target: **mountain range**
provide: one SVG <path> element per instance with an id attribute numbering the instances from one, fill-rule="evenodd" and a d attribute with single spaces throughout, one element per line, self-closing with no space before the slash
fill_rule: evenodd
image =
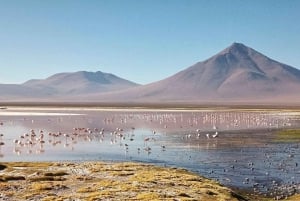
<path id="1" fill-rule="evenodd" d="M 32 100 L 48 99 L 102 102 L 189 102 L 197 103 L 212 102 L 269 102 L 300 102 L 300 70 L 273 60 L 251 48 L 239 43 L 233 43 L 232 45 L 217 54 L 206 60 L 195 64 L 165 79 L 152 83 L 144 85 L 139 85 L 111 74 L 103 73 L 99 71 L 94 73 L 84 71 L 72 73 L 60 73 L 43 80 L 30 80 L 20 85 L 0 85 L 1 100 L 8 100 L 13 97 L 25 98 Z"/>

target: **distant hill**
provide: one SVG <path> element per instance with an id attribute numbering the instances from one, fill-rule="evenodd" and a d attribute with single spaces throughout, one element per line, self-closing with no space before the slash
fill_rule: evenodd
<path id="1" fill-rule="evenodd" d="M 300 70 L 273 60 L 254 50 L 240 43 L 233 43 L 232 45 L 214 56 L 202 62 L 199 62 L 188 68 L 172 76 L 157 82 L 142 86 L 119 93 L 110 93 L 105 96 L 99 96 L 97 100 L 110 99 L 118 100 L 118 97 L 123 97 L 123 100 L 145 101 L 149 102 L 153 101 L 176 102 L 180 101 L 199 102 L 222 102 L 243 101 L 247 102 L 268 101 L 272 102 L 283 101 L 300 101 Z"/>
<path id="2" fill-rule="evenodd" d="M 79 96 L 84 96 L 85 98 L 89 94 L 99 94 L 112 91 L 121 90 L 137 86 L 138 84 L 129 81 L 116 76 L 112 74 L 100 72 L 101 71 L 95 72 L 78 71 L 80 72 L 68 73 L 61 73 L 53 75 L 45 79 L 36 79 L 30 80 L 20 85 L 14 84 L 0 84 L 0 89 L 1 95 L 0 100 L 8 100 L 12 99 L 16 102 L 16 98 L 22 100 L 33 100 L 31 101 L 47 100 L 52 101 L 50 100 L 57 99 L 62 100 L 68 97 L 68 99 L 74 95 Z"/>
<path id="3" fill-rule="evenodd" d="M 78 71 L 80 72 L 68 73 L 61 73 L 51 76 L 46 79 L 38 80 L 30 80 L 24 83 L 23 86 L 29 87 L 37 89 L 42 89 L 47 91 L 51 94 L 63 94 L 64 96 L 69 95 L 87 94 L 108 92 L 130 88 L 139 85 L 129 81 L 116 76 L 112 74 L 100 72 L 101 71 L 94 72 Z"/>

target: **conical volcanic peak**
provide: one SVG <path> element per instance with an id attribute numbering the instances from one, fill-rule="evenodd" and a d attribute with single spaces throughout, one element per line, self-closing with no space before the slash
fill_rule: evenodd
<path id="1" fill-rule="evenodd" d="M 233 44 L 221 52 L 228 53 L 239 53 L 248 54 L 248 52 L 251 48 L 248 47 L 241 43 L 238 43 L 234 42 Z"/>
<path id="2" fill-rule="evenodd" d="M 300 101 L 300 71 L 297 69 L 273 60 L 251 48 L 239 43 L 233 43 L 232 45 L 203 62 L 199 62 L 167 78 L 160 81 L 128 90 L 124 93 L 115 94 L 113 98 L 120 96 L 124 101 L 125 96 L 129 100 L 150 101 L 180 101 L 203 102 L 211 101 L 215 102 L 248 101 L 252 102 L 263 101 L 281 101 L 288 97 L 293 97 Z"/>
<path id="3" fill-rule="evenodd" d="M 266 58 L 268 58 L 257 51 L 241 43 L 233 43 L 233 44 L 222 51 L 213 57 L 224 56 L 228 57 L 226 58 L 239 59 L 245 59 L 252 60 L 252 57 L 259 57 L 261 56 Z"/>

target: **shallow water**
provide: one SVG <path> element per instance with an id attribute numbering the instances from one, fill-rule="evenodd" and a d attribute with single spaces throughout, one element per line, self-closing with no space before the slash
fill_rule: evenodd
<path id="1" fill-rule="evenodd" d="M 28 110 L 10 110 L 0 111 L 0 133 L 4 134 L 0 139 L 4 144 L 0 148 L 0 161 L 30 161 L 97 160 L 120 161 L 137 161 L 186 168 L 207 177 L 215 179 L 228 186 L 244 189 L 249 189 L 258 193 L 277 195 L 277 194 L 299 192 L 300 176 L 300 153 L 299 142 L 277 142 L 276 137 L 276 131 L 281 128 L 300 128 L 299 113 L 282 111 L 256 111 L 228 110 L 178 111 L 138 110 L 132 111 L 85 110 L 81 109 L 73 111 L 53 108 L 50 110 L 42 109 L 38 111 Z M 212 136 L 218 132 L 217 138 Z M 76 128 L 85 128 L 80 130 Z"/>

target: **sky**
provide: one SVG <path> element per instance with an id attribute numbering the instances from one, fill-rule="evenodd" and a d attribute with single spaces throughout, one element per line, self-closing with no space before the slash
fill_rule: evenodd
<path id="1" fill-rule="evenodd" d="M 114 74 L 118 76 L 141 84 L 145 84 L 163 79 L 185 69 L 197 62 L 205 60 L 229 46 L 234 42 L 240 42 L 278 61 L 300 69 L 300 0 L 253 0 L 249 1 L 239 0 L 0 0 L 0 83 L 21 83 L 33 78 L 38 79 L 44 79 L 53 74 L 62 72 L 91 71 L 100 71 Z"/>

